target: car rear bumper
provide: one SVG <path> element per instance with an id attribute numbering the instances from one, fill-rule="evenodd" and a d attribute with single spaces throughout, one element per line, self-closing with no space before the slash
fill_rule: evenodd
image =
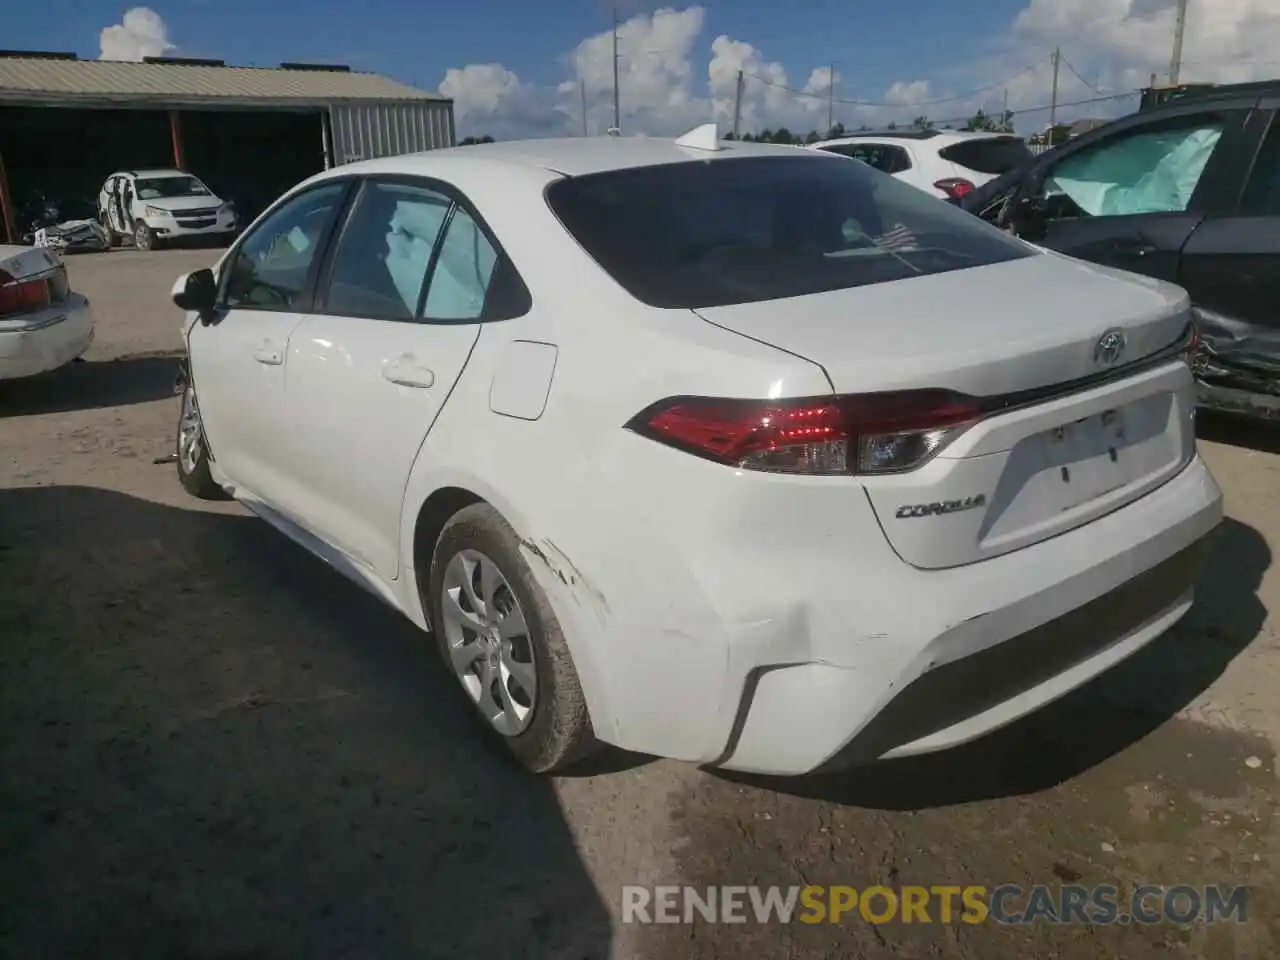
<path id="1" fill-rule="evenodd" d="M 0 320 L 0 379 L 11 379 L 32 376 L 59 368 L 81 356 L 88 348 L 94 337 L 94 324 L 91 310 L 85 298 L 74 294 L 57 308 L 46 310 L 20 320 Z"/>
<path id="2" fill-rule="evenodd" d="M 817 660 L 801 663 L 760 665 L 750 671 L 735 713 L 735 724 L 717 765 L 756 773 L 796 775 L 826 766 L 937 751 L 971 741 L 1012 722 L 1084 684 L 1164 633 L 1189 609 L 1210 533 L 1222 519 L 1221 492 L 1198 457 L 1172 481 L 1136 502 L 1085 527 L 1010 554 L 962 568 L 926 572 L 932 587 L 919 593 L 919 602 L 932 608 L 919 619 L 942 627 L 875 638 L 873 656 L 864 651 L 857 666 Z M 857 624 L 856 604 L 850 605 L 848 623 Z M 973 597 L 982 597 L 981 609 L 974 612 Z"/>

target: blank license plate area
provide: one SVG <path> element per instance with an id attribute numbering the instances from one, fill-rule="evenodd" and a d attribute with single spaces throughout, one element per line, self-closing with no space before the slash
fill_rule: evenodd
<path id="1" fill-rule="evenodd" d="M 1183 445 L 1172 393 L 1160 393 L 1026 437 L 1012 449 L 988 513 L 988 526 L 983 539 L 1001 538 L 1053 519 L 1125 487 L 1142 488 L 1144 480 L 1155 483 L 1181 462 Z"/>

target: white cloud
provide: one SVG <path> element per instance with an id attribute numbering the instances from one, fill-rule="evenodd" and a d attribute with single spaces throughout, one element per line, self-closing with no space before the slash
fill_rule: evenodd
<path id="1" fill-rule="evenodd" d="M 100 35 L 100 60 L 140 61 L 147 56 L 162 56 L 176 48 L 169 40 L 167 27 L 160 15 L 148 7 L 137 7 L 129 9 L 124 15 L 121 23 L 104 28 Z"/>
<path id="2" fill-rule="evenodd" d="M 881 90 L 858 91 L 868 103 L 835 103 L 835 119 L 848 127 L 892 121 L 907 123 L 920 114 L 944 121 L 970 116 L 979 107 L 996 114 L 1007 96 L 1009 108 L 1022 112 L 1048 104 L 1052 85 L 1051 50 L 1060 45 L 1066 62 L 1059 75 L 1059 120 L 1110 115 L 1132 109 L 1135 100 L 1074 104 L 1107 93 L 1129 92 L 1148 83 L 1151 72 L 1166 75 L 1172 44 L 1175 0 L 1025 0 L 1025 6 L 1011 22 L 990 24 L 985 53 L 922 76 L 884 77 Z M 744 131 L 783 126 L 804 132 L 825 127 L 833 81 L 829 65 L 800 64 L 794 75 L 750 42 L 721 34 L 705 41 L 706 10 L 693 6 L 683 9 L 666 8 L 629 19 L 619 27 L 619 99 L 624 133 L 670 136 L 713 118 L 727 128 L 732 124 L 739 70 L 746 76 L 740 116 Z M 474 64 L 448 71 L 440 90 L 453 98 L 462 133 L 487 133 L 499 137 L 581 133 L 584 88 L 588 131 L 601 134 L 613 124 L 612 31 L 585 38 L 562 59 L 565 80 L 545 85 L 523 81 L 501 64 Z M 1233 81 L 1280 75 L 1280 2 L 1276 0 L 1198 0 L 1190 5 L 1184 45 L 1183 80 Z M 1020 129 L 1039 128 L 1049 119 L 1047 109 L 1018 114 Z M 852 99 L 838 73 L 833 79 L 836 99 Z"/>

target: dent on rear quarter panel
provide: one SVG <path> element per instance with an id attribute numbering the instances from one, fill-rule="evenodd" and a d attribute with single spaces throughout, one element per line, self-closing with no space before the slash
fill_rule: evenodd
<path id="1" fill-rule="evenodd" d="M 506 345 L 499 357 L 490 386 L 489 409 L 496 414 L 530 421 L 539 419 L 544 411 L 552 383 L 558 354 L 557 345 L 548 342 L 517 340 Z"/>

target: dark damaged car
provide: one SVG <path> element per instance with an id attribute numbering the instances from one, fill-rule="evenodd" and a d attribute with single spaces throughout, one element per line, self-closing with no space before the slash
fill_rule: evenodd
<path id="1" fill-rule="evenodd" d="M 957 201 L 960 206 L 1039 245 L 1083 259 L 1178 283 L 1188 291 L 1196 308 L 1203 346 L 1197 361 L 1201 405 L 1221 411 L 1274 420 L 1280 419 L 1280 80 L 1275 83 L 1220 87 L 1133 114 L 1072 140 Z M 1045 291 L 1047 297 L 1070 296 L 1070 291 Z"/>

